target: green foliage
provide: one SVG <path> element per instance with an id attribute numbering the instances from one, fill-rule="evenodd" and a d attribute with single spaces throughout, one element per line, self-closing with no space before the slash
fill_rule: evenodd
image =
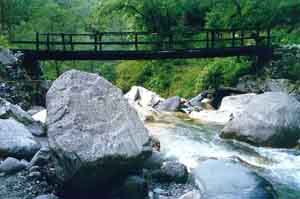
<path id="1" fill-rule="evenodd" d="M 125 61 L 120 63 L 117 67 L 117 77 L 116 84 L 126 93 L 132 86 L 137 85 L 143 86 L 160 94 L 165 97 L 169 96 L 178 95 L 185 97 L 191 97 L 206 89 L 215 88 L 222 86 L 233 86 L 239 78 L 250 70 L 250 62 L 233 58 L 223 58 L 225 59 L 202 60 L 194 60 L 182 61 L 178 60 L 158 61 Z"/>
<path id="2" fill-rule="evenodd" d="M 3 48 L 9 48 L 10 47 L 8 39 L 3 35 L 0 34 L 0 49 Z"/>
<path id="3" fill-rule="evenodd" d="M 289 65 L 288 69 L 288 73 L 286 78 L 296 81 L 299 81 L 300 79 L 300 64 L 299 62 L 294 64 Z"/>
<path id="4" fill-rule="evenodd" d="M 0 0 L 0 18 L 1 25 L 0 46 L 9 47 L 8 39 L 30 40 L 35 32 L 73 32 L 71 33 L 106 31 L 150 31 L 162 33 L 161 40 L 167 40 L 170 32 L 174 34 L 175 39 L 181 40 L 188 39 L 202 39 L 200 35 L 196 35 L 192 38 L 184 38 L 182 32 L 187 31 L 198 30 L 204 27 L 211 28 L 236 28 L 255 29 L 272 27 L 274 40 L 280 44 L 300 44 L 300 0 L 174 0 L 21 0 Z M 205 89 L 234 85 L 239 77 L 249 72 L 251 63 L 245 59 L 228 58 L 224 59 L 189 60 L 185 61 L 172 60 L 158 61 L 124 61 L 117 63 L 105 62 L 45 62 L 43 68 L 46 79 L 54 79 L 63 72 L 72 68 L 99 73 L 110 81 L 115 83 L 126 92 L 134 85 L 142 85 L 165 96 L 178 95 L 185 97 L 191 97 Z M 288 71 L 285 76 L 294 80 L 299 79 L 300 68 L 299 64 L 288 64 Z M 195 47 L 193 43 L 187 47 Z M 7 32 L 7 36 L 1 36 Z"/>

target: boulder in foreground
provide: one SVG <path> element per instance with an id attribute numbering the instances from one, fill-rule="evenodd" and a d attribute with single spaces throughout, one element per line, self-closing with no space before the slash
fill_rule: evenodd
<path id="1" fill-rule="evenodd" d="M 47 94 L 47 105 L 48 115 L 47 119 L 49 140 L 49 145 L 55 155 L 56 174 L 58 179 L 64 186 L 64 191 L 75 194 L 80 193 L 83 198 L 88 198 L 90 194 L 97 190 L 102 192 L 111 187 L 112 183 L 123 176 L 125 177 L 129 171 L 137 169 L 145 159 L 151 154 L 151 150 L 148 132 L 139 118 L 137 114 L 123 97 L 121 90 L 114 86 L 109 82 L 98 75 L 72 70 L 60 76 L 53 84 Z"/>
<path id="2" fill-rule="evenodd" d="M 294 98 L 284 93 L 274 92 L 269 92 L 254 97 L 241 113 L 227 124 L 221 133 L 221 137 L 240 140 L 259 146 L 263 146 L 283 148 L 287 148 L 296 146 L 300 137 L 300 103 Z"/>
<path id="3" fill-rule="evenodd" d="M 238 164 L 233 163 L 221 160 L 207 160 L 199 165 L 193 172 L 198 186 L 203 194 L 203 198 L 226 199 L 231 199 L 235 198 L 240 199 L 271 199 L 275 198 L 276 194 L 273 189 L 272 185 L 263 178 L 259 176 L 247 168 Z"/>

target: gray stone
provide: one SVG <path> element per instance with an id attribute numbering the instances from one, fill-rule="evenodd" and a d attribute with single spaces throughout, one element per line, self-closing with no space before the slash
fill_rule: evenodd
<path id="1" fill-rule="evenodd" d="M 209 93 L 206 91 L 205 91 L 201 93 L 197 96 L 188 101 L 187 104 L 188 106 L 192 106 L 201 107 L 201 103 L 203 99 L 207 98 L 207 97 Z"/>
<path id="2" fill-rule="evenodd" d="M 193 172 L 196 182 L 200 189 L 202 194 L 203 198 L 224 199 L 231 199 L 235 198 L 242 199 L 264 199 L 266 198 L 271 199 L 275 198 L 276 195 L 272 186 L 272 185 L 263 178 L 259 176 L 247 168 L 243 166 L 229 162 L 220 160 L 207 160 L 199 165 Z"/>
<path id="3" fill-rule="evenodd" d="M 41 172 L 37 171 L 32 171 L 34 172 L 30 172 L 28 176 L 29 179 L 32 180 L 36 180 L 41 178 L 42 176 Z"/>
<path id="4" fill-rule="evenodd" d="M 130 176 L 132 177 L 128 177 L 124 184 L 122 188 L 122 199 L 143 199 L 148 198 L 148 194 L 149 190 L 148 185 L 145 179 L 138 176 Z"/>
<path id="5" fill-rule="evenodd" d="M 17 159 L 9 157 L 9 158 L 6 159 L 0 166 L 0 172 L 2 172 L 8 174 L 13 174 L 18 172 L 26 168 L 26 164 L 23 163 L 25 162 L 20 161 Z"/>
<path id="6" fill-rule="evenodd" d="M 33 199 L 60 199 L 58 197 L 52 194 L 46 194 L 44 195 L 37 196 L 36 198 Z"/>
<path id="7" fill-rule="evenodd" d="M 0 98 L 0 118 L 3 119 L 13 118 L 19 122 L 25 125 L 26 127 L 33 135 L 38 136 L 44 136 L 45 134 L 45 129 L 44 125 L 40 122 L 34 120 L 29 113 L 25 112 L 22 108 L 17 105 L 14 105 L 4 99 Z"/>
<path id="8" fill-rule="evenodd" d="M 12 65 L 16 64 L 18 60 L 17 57 L 12 54 L 9 50 L 5 49 L 0 49 L 0 64 L 7 65 Z"/>
<path id="9" fill-rule="evenodd" d="M 133 86 L 129 92 L 125 94 L 124 98 L 125 97 L 130 103 L 137 103 L 143 107 L 154 107 L 164 100 L 163 98 L 162 98 L 157 94 L 142 87 L 134 86 Z"/>
<path id="10" fill-rule="evenodd" d="M 155 108 L 160 111 L 173 112 L 179 111 L 181 103 L 181 98 L 177 96 L 167 99 L 164 101 L 158 104 Z"/>
<path id="11" fill-rule="evenodd" d="M 49 148 L 41 148 L 35 155 L 30 162 L 29 167 L 36 166 L 43 166 L 47 164 L 48 162 L 49 164 L 50 156 L 50 152 Z"/>
<path id="12" fill-rule="evenodd" d="M 158 170 L 153 171 L 151 174 L 153 178 L 160 182 L 169 182 L 182 183 L 186 183 L 188 179 L 188 171 L 185 165 L 182 164 L 176 161 L 168 161 L 164 163 L 162 167 Z"/>
<path id="13" fill-rule="evenodd" d="M 13 119 L 0 119 L 0 157 L 13 157 L 20 158 L 31 159 L 34 155 L 39 149 L 40 148 L 39 144 L 35 141 L 32 135 L 24 125 L 18 122 Z"/>
<path id="14" fill-rule="evenodd" d="M 144 162 L 144 164 L 143 168 L 148 169 L 160 169 L 162 167 L 164 160 L 164 159 L 161 153 L 156 151 L 153 151 L 152 155 Z"/>
<path id="15" fill-rule="evenodd" d="M 255 96 L 246 106 L 244 110 L 237 116 L 232 119 L 225 127 L 222 131 L 221 137 L 243 141 L 259 146 L 280 147 L 293 147 L 297 145 L 297 141 L 300 137 L 300 103 L 294 98 L 284 93 L 271 93 L 271 92 Z"/>
<path id="16" fill-rule="evenodd" d="M 54 155 L 54 162 L 56 169 L 57 178 L 65 187 L 66 192 L 80 191 L 82 193 L 95 191 L 99 191 L 99 186 L 109 186 L 116 176 L 119 178 L 128 173 L 130 169 L 139 169 L 144 160 L 151 155 L 151 149 L 148 132 L 139 118 L 136 112 L 130 106 L 123 96 L 121 90 L 114 86 L 109 82 L 98 75 L 72 70 L 65 73 L 54 82 L 47 94 L 47 104 L 48 116 L 47 121 L 48 127 L 49 145 Z"/>
<path id="17" fill-rule="evenodd" d="M 201 199 L 202 198 L 201 194 L 198 190 L 194 190 L 192 191 L 191 191 L 185 194 L 178 199 Z"/>

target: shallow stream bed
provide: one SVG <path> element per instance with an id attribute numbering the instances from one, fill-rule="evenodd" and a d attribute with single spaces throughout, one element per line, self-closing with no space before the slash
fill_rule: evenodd
<path id="1" fill-rule="evenodd" d="M 218 135 L 222 127 L 201 125 L 185 119 L 180 119 L 169 115 L 167 118 L 163 119 L 159 122 L 152 123 L 148 123 L 147 127 L 152 135 L 156 136 L 160 140 L 162 148 L 161 149 L 167 158 L 176 158 L 187 166 L 191 171 L 204 161 L 208 159 L 219 159 L 233 161 L 249 168 L 256 173 L 264 178 L 272 184 L 280 199 L 300 199 L 300 150 L 296 149 L 275 149 L 260 147 L 256 147 L 243 143 L 235 141 L 221 139 Z"/>

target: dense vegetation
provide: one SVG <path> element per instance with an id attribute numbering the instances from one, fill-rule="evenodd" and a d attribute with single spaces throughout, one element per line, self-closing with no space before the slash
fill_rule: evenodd
<path id="1" fill-rule="evenodd" d="M 253 28 L 258 29 L 273 28 L 273 35 L 276 36 L 275 42 L 282 44 L 300 44 L 300 2 L 296 0 L 174 0 L 21 0 L 0 0 L 0 45 L 6 47 L 10 45 L 8 40 L 14 38 L 26 39 L 32 37 L 34 32 L 76 32 L 117 31 L 149 31 L 165 33 L 172 32 L 179 33 L 188 30 L 198 30 L 202 28 Z M 44 70 L 46 78 L 53 79 L 62 72 L 70 68 L 89 70 L 100 73 L 126 91 L 133 85 L 138 84 L 154 90 L 165 96 L 178 94 L 185 97 L 189 97 L 204 89 L 217 87 L 221 85 L 230 86 L 234 84 L 241 75 L 252 72 L 254 58 L 227 58 L 225 59 L 195 60 L 137 61 L 107 62 L 68 62 L 60 63 L 50 62 L 44 63 Z M 299 72 L 299 66 L 291 68 L 292 74 Z"/>

